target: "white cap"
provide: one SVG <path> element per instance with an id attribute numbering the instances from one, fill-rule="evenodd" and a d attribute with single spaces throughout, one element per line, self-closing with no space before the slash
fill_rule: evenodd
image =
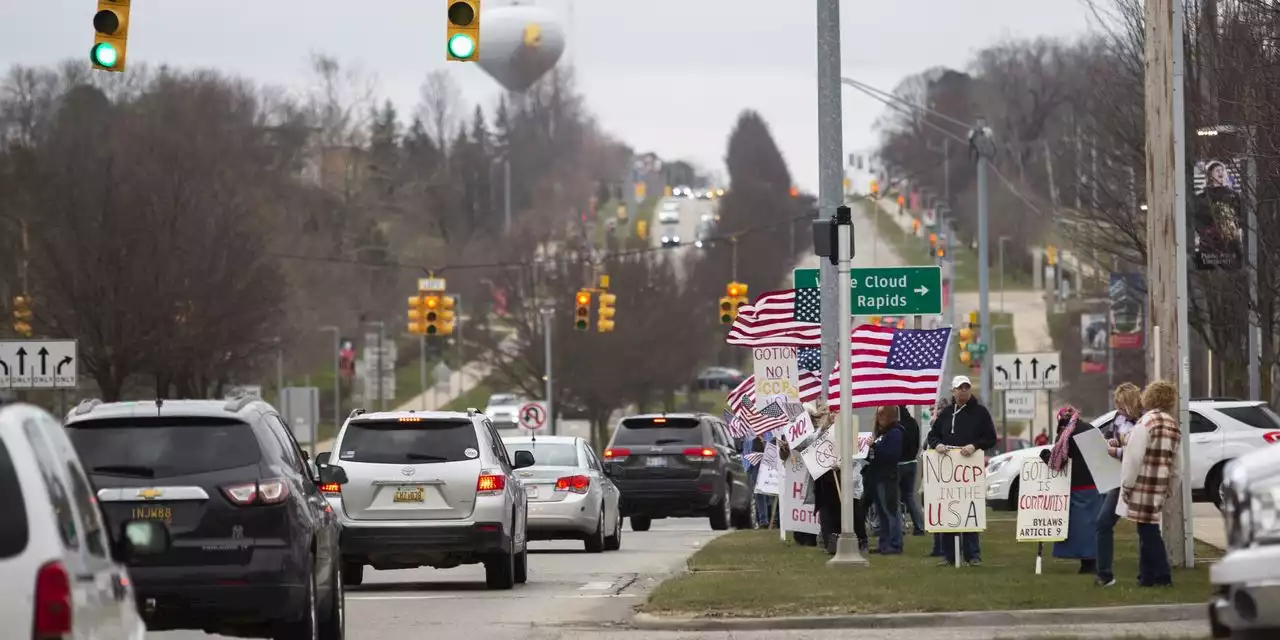
<path id="1" fill-rule="evenodd" d="M 951 384 L 952 389 L 957 389 L 963 385 L 967 385 L 972 386 L 970 379 L 966 376 L 960 375 L 954 377 Z"/>

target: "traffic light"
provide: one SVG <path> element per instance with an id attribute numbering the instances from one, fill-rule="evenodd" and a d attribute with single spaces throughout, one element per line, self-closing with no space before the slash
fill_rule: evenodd
<path id="1" fill-rule="evenodd" d="M 575 330 L 580 331 L 587 331 L 589 327 L 590 317 L 590 311 L 591 293 L 586 290 L 580 290 L 576 295 L 575 304 L 576 302 L 575 321 Z"/>
<path id="2" fill-rule="evenodd" d="M 868 319 L 869 324 L 876 326 L 880 325 L 882 320 L 880 316 L 870 316 Z"/>
<path id="3" fill-rule="evenodd" d="M 904 207 L 905 205 L 905 198 L 904 196 L 900 194 L 897 198 L 897 204 L 900 209 Z"/>
<path id="4" fill-rule="evenodd" d="M 945 249 L 942 247 L 938 247 L 936 250 L 936 256 L 939 258 L 944 258 L 945 256 Z"/>
<path id="5" fill-rule="evenodd" d="M 94 69 L 115 72 L 121 72 L 125 70 L 130 0 L 98 0 L 98 8 L 92 21 L 95 31 L 95 41 L 90 53 L 90 59 Z"/>
<path id="6" fill-rule="evenodd" d="M 438 335 L 445 336 L 450 335 L 454 332 L 456 297 L 448 295 L 444 295 L 439 298 L 440 302 L 440 307 L 438 315 Z"/>
<path id="7" fill-rule="evenodd" d="M 794 198 L 799 196 L 799 192 L 798 188 L 793 186 L 792 188 L 791 186 L 789 193 L 790 197 Z"/>
<path id="8" fill-rule="evenodd" d="M 407 312 L 408 322 L 407 331 L 413 335 L 425 335 L 427 331 L 427 323 L 425 317 L 425 306 L 423 296 L 418 295 L 408 297 L 407 302 L 408 308 Z"/>
<path id="9" fill-rule="evenodd" d="M 598 298 L 599 303 L 597 317 L 597 331 L 601 333 L 612 332 L 614 329 L 614 323 L 613 319 L 615 314 L 616 295 L 605 292 L 601 292 Z"/>
<path id="10" fill-rule="evenodd" d="M 719 298 L 719 322 L 726 325 L 731 324 L 736 315 L 734 298 L 727 296 Z"/>
<path id="11" fill-rule="evenodd" d="M 873 197 L 878 197 L 879 193 L 879 182 L 875 179 L 870 180 L 870 192 Z"/>
<path id="12" fill-rule="evenodd" d="M 447 60 L 472 62 L 479 59 L 480 24 L 480 0 L 450 0 L 448 4 L 447 17 Z"/>
<path id="13" fill-rule="evenodd" d="M 440 313 L 442 303 L 440 294 L 436 292 L 424 292 L 422 295 L 423 302 L 422 304 L 423 316 L 425 323 L 425 335 L 432 336 L 439 334 L 441 330 Z"/>
<path id="14" fill-rule="evenodd" d="M 937 248 L 938 244 L 938 239 L 936 233 L 931 233 L 929 237 L 929 241 L 931 248 Z"/>
<path id="15" fill-rule="evenodd" d="M 34 334 L 30 322 L 32 317 L 32 313 L 29 306 L 30 302 L 28 297 L 19 295 L 14 297 L 13 302 L 13 329 L 20 337 L 29 338 Z"/>
<path id="16" fill-rule="evenodd" d="M 1056 265 L 1057 261 L 1057 250 L 1056 246 L 1049 245 L 1046 249 L 1047 264 L 1051 266 Z"/>
<path id="17" fill-rule="evenodd" d="M 736 281 L 730 283 L 726 288 L 726 292 L 733 301 L 733 315 L 736 317 L 741 308 L 749 303 L 748 294 L 748 285 Z"/>

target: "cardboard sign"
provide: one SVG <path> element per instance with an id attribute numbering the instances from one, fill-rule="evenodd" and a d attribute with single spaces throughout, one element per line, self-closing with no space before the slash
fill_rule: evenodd
<path id="1" fill-rule="evenodd" d="M 779 455 L 777 441 L 770 441 L 766 447 L 761 463 L 756 482 L 754 493 L 774 496 L 778 496 L 782 483 L 782 466 Z"/>
<path id="2" fill-rule="evenodd" d="M 1017 541 L 1044 542 L 1055 542 L 1065 540 L 1068 534 L 1070 491 L 1070 461 L 1061 471 L 1055 471 L 1036 456 L 1023 460 L 1019 484 L 1016 536 Z"/>
<path id="3" fill-rule="evenodd" d="M 799 403 L 800 391 L 797 349 L 793 347 L 758 347 L 753 349 L 756 410 L 762 409 L 774 401 Z"/>
<path id="4" fill-rule="evenodd" d="M 926 519 L 926 530 L 932 533 L 980 532 L 986 529 L 986 477 L 984 452 L 980 450 L 967 457 L 963 456 L 959 449 L 953 449 L 942 455 L 932 450 L 925 452 L 923 459 L 923 507 Z"/>
<path id="5" fill-rule="evenodd" d="M 784 484 L 779 496 L 779 514 L 782 530 L 817 535 L 819 531 L 819 524 L 814 505 L 803 504 L 803 491 L 808 475 L 805 464 L 800 456 L 794 455 L 782 463 L 784 468 Z"/>
<path id="6" fill-rule="evenodd" d="M 809 440 L 812 438 L 816 431 L 811 418 L 807 413 L 802 413 L 796 417 L 794 421 L 781 433 L 792 450 L 799 451 L 809 444 Z"/>
<path id="7" fill-rule="evenodd" d="M 811 476 L 816 479 L 821 477 L 834 468 L 838 468 L 842 460 L 836 427 L 831 427 L 815 435 L 812 439 L 812 443 L 801 452 L 801 456 Z M 870 434 L 859 432 L 859 450 L 854 459 L 865 459 L 869 453 L 869 449 L 872 438 Z M 857 418 L 855 414 L 853 426 L 857 428 Z"/>

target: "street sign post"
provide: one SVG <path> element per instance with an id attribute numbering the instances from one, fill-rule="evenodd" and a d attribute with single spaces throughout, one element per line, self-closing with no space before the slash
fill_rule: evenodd
<path id="1" fill-rule="evenodd" d="M 942 283 L 941 268 L 935 265 L 927 266 L 860 268 L 851 269 L 852 294 L 851 299 L 851 316 L 881 316 L 885 315 L 906 316 L 930 316 L 942 314 Z M 793 274 L 793 287 L 798 288 L 818 288 L 819 269 L 796 269 Z"/>
<path id="2" fill-rule="evenodd" d="M 548 411 L 544 402 L 532 401 L 526 403 L 521 406 L 517 415 L 517 424 L 522 428 L 529 431 L 538 431 L 545 427 L 548 419 Z"/>
<path id="3" fill-rule="evenodd" d="M 993 390 L 1056 390 L 1061 388 L 1061 371 L 1060 352 L 1030 352 L 1010 354 L 993 354 Z"/>
<path id="4" fill-rule="evenodd" d="M 78 383 L 78 357 L 76 340 L 15 340 L 11 341 L 0 341 L 0 389 L 75 389 Z"/>
<path id="5" fill-rule="evenodd" d="M 1005 404 L 1005 418 L 1016 420 L 1031 420 L 1035 419 L 1036 401 L 1036 395 L 1034 391 L 1027 391 L 1007 390 L 1003 392 Z"/>

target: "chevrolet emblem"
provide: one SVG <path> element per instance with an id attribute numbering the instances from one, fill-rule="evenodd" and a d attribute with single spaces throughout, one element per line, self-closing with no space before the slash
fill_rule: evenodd
<path id="1" fill-rule="evenodd" d="M 147 488 L 137 490 L 137 497 L 147 500 L 152 500 L 162 496 L 164 492 L 160 489 L 154 488 Z"/>

